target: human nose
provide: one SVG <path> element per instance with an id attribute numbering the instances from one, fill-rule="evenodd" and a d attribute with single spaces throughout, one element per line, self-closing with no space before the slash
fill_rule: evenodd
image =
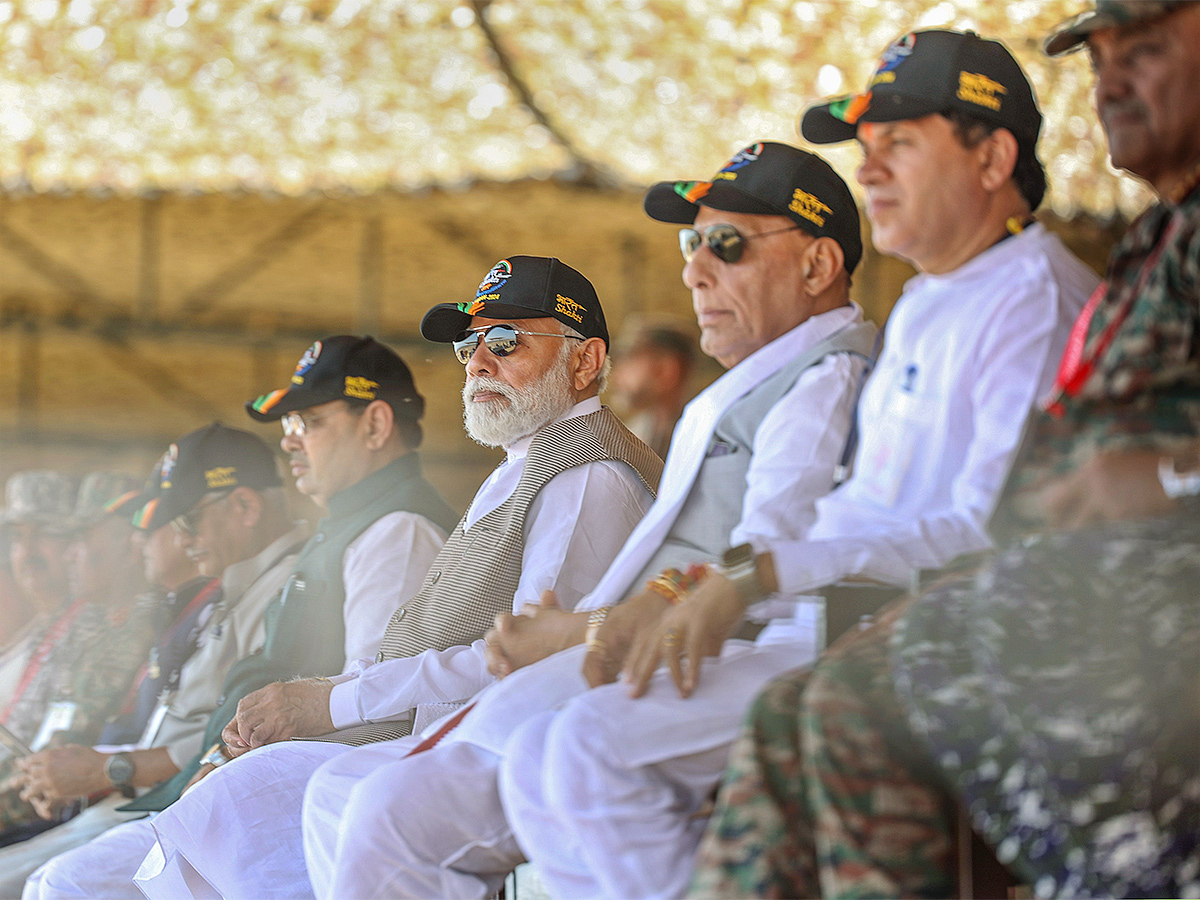
<path id="1" fill-rule="evenodd" d="M 686 261 L 682 271 L 682 279 L 686 287 L 693 290 L 699 287 L 710 286 L 714 279 L 714 265 L 718 260 L 706 241 L 701 241 L 690 259 Z"/>
<path id="2" fill-rule="evenodd" d="M 490 375 L 495 373 L 497 367 L 495 355 L 487 348 L 486 341 L 480 340 L 474 350 L 465 367 L 467 376 Z"/>
<path id="3" fill-rule="evenodd" d="M 291 434 L 285 433 L 280 440 L 280 447 L 286 453 L 291 453 L 301 448 L 302 442 L 300 436 L 294 433 Z"/>

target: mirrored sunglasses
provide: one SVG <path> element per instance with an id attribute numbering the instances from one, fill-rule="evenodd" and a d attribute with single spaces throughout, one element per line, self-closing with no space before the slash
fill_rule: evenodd
<path id="1" fill-rule="evenodd" d="M 283 416 L 280 420 L 285 437 L 298 436 L 304 436 L 311 424 L 334 414 L 339 410 L 335 409 L 326 412 L 317 414 L 311 413 L 303 414 L 299 412 L 292 412 Z"/>
<path id="2" fill-rule="evenodd" d="M 773 231 L 750 235 L 742 235 L 734 226 L 727 224 L 714 224 L 701 232 L 693 228 L 684 228 L 679 230 L 679 243 L 681 252 L 686 262 L 690 262 L 703 242 L 720 261 L 731 264 L 736 263 L 742 256 L 745 243 L 750 240 L 797 230 L 801 227 L 796 225 Z"/>
<path id="3" fill-rule="evenodd" d="M 452 342 L 453 352 L 461 364 L 467 364 L 475 353 L 481 337 L 486 345 L 490 353 L 498 357 L 505 357 L 513 353 L 519 346 L 518 335 L 543 336 L 584 340 L 584 338 L 573 335 L 525 331 L 508 324 L 495 324 L 466 330 L 460 333 Z"/>

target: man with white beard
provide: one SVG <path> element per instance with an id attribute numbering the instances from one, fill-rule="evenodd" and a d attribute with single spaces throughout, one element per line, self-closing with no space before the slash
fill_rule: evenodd
<path id="1" fill-rule="evenodd" d="M 53 860 L 27 884 L 27 897 L 95 896 L 100 879 L 111 897 L 112 868 L 129 866 L 130 876 L 149 849 L 138 880 L 147 896 L 189 896 L 206 882 L 223 896 L 302 896 L 310 893 L 301 844 L 300 805 L 309 776 L 323 762 L 360 744 L 384 741 L 416 731 L 490 683 L 482 637 L 499 611 L 519 610 L 551 589 L 570 608 L 598 581 L 652 501 L 662 462 L 598 402 L 606 367 L 608 332 L 598 298 L 586 277 L 555 258 L 512 256 L 494 265 L 470 302 L 437 305 L 422 320 L 422 335 L 449 344 L 465 367 L 464 418 L 468 434 L 483 445 L 504 447 L 507 458 L 485 482 L 427 574 L 423 588 L 392 617 L 375 661 L 362 660 L 334 678 L 275 684 L 244 697 L 223 736 L 231 756 L 271 744 L 219 768 L 150 822 L 145 840 L 107 847 L 96 841 L 86 849 L 98 880 L 82 880 L 78 857 L 60 873 Z M 141 896 L 130 880 L 127 897 Z"/>

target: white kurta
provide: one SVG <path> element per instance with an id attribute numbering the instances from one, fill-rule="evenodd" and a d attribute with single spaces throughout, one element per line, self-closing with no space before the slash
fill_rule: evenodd
<path id="1" fill-rule="evenodd" d="M 308 890 L 300 834 L 300 800 L 309 777 L 321 761 L 352 749 L 343 745 L 297 741 L 260 749 L 218 770 L 153 820 L 153 829 L 133 824 L 122 829 L 141 838 L 123 838 L 119 852 L 141 851 L 120 859 L 110 850 L 103 861 L 80 848 L 67 863 L 56 859 L 49 868 L 70 866 L 71 879 L 85 878 L 75 873 L 89 865 L 123 869 L 125 879 L 130 879 L 155 842 L 154 828 L 162 835 L 160 857 L 151 858 L 148 871 L 154 871 L 156 858 L 169 863 L 144 890 L 176 897 L 185 870 L 196 885 L 202 882 L 192 863 L 230 896 L 300 896 Z M 595 584 L 653 500 L 634 472 L 623 463 L 599 462 L 572 468 L 553 478 L 537 495 L 527 516 L 522 574 L 514 600 L 514 609 L 539 599 L 543 590 L 554 589 L 569 607 L 582 596 L 584 584 Z M 454 648 L 376 664 L 366 659 L 348 667 L 335 691 L 349 698 L 349 716 L 334 720 L 341 726 L 359 723 L 359 709 L 373 719 L 395 719 L 422 702 L 468 697 L 490 680 L 480 640 L 475 647 Z M 531 440 L 524 440 L 510 449 L 505 461 L 477 494 L 466 519 L 472 524 L 505 501 L 517 487 Z M 587 415 L 601 407 L 594 398 L 575 405 L 565 417 Z M 235 846 L 255 861 L 254 866 L 225 866 L 226 860 L 238 858 Z M 52 871 L 42 880 L 52 884 L 60 875 Z M 253 811 L 247 815 L 246 797 L 253 797 Z M 132 897 L 141 896 L 129 881 Z"/>

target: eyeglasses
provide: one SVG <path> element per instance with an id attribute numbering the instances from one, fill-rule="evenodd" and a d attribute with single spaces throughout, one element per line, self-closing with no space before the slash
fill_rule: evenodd
<path id="1" fill-rule="evenodd" d="M 726 263 L 733 264 L 741 258 L 745 243 L 752 239 L 779 234 L 799 229 L 800 225 L 752 235 L 742 235 L 734 226 L 727 224 L 716 224 L 705 229 L 702 233 L 693 228 L 684 228 L 679 231 L 680 250 L 686 262 L 690 262 L 703 242 L 717 258 Z"/>
<path id="2" fill-rule="evenodd" d="M 517 335 L 544 336 L 577 340 L 586 340 L 581 337 L 573 335 L 524 331 L 507 324 L 496 324 L 466 330 L 460 333 L 452 342 L 453 350 L 458 360 L 464 365 L 468 363 L 476 351 L 480 336 L 493 356 L 505 357 L 513 353 L 519 345 Z"/>
<path id="3" fill-rule="evenodd" d="M 211 496 L 198 502 L 193 508 L 172 520 L 172 525 L 181 533 L 190 537 L 196 537 L 203 510 L 227 498 L 233 490 L 227 490 Z"/>
<path id="4" fill-rule="evenodd" d="M 304 436 L 311 424 L 335 414 L 339 409 L 333 409 L 322 413 L 311 413 L 303 414 L 299 412 L 292 412 L 285 415 L 280 419 L 285 437 L 296 436 Z"/>

